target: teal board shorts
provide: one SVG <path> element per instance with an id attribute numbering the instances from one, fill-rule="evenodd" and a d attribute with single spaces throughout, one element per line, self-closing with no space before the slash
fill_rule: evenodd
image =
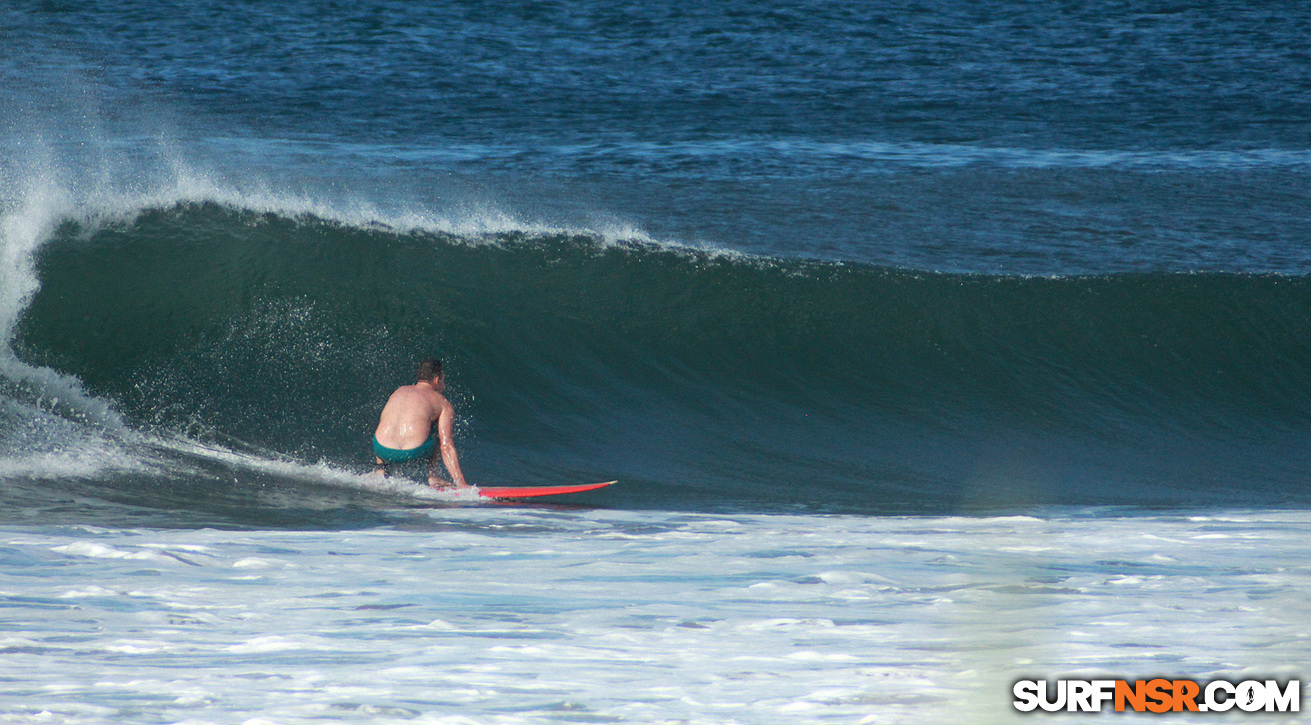
<path id="1" fill-rule="evenodd" d="M 386 463 L 399 463 L 429 457 L 434 449 L 436 442 L 435 438 L 430 438 L 418 447 L 410 449 L 394 449 L 383 446 L 377 440 L 375 435 L 373 442 L 373 451 L 377 457 Z"/>

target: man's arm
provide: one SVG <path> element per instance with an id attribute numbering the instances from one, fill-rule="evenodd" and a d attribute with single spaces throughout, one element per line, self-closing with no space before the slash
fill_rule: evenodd
<path id="1" fill-rule="evenodd" d="M 440 402 L 437 424 L 438 428 L 440 456 L 446 467 L 456 488 L 470 488 L 462 473 L 453 439 L 454 410 L 450 403 L 443 397 Z M 433 487 L 443 487 L 444 483 L 437 475 L 436 465 L 438 456 L 434 454 L 429 463 L 429 484 Z"/>

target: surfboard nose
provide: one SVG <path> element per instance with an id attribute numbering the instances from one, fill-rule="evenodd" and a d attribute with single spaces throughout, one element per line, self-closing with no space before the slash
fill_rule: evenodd
<path id="1" fill-rule="evenodd" d="M 617 483 L 617 481 L 570 485 L 548 486 L 504 486 L 478 487 L 478 494 L 483 497 L 499 499 L 524 498 L 547 496 L 582 492 L 598 489 Z"/>

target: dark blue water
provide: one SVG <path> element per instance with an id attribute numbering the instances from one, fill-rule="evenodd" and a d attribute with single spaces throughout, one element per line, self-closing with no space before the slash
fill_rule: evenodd
<path id="1" fill-rule="evenodd" d="M 0 12 L 0 109 L 5 361 L 0 477 L 19 511 L 59 510 L 70 497 L 103 502 L 109 512 L 189 511 L 198 521 L 249 520 L 254 507 L 288 525 L 363 516 L 394 501 L 347 501 L 339 488 L 181 454 L 159 441 L 185 440 L 270 460 L 356 472 L 378 404 L 418 358 L 440 353 L 451 365 L 466 472 L 487 483 L 623 478 L 626 483 L 585 502 L 636 507 L 864 512 L 1010 510 L 1042 505 L 1304 505 L 1310 500 L 1311 324 L 1311 9 L 1301 3 L 911 4 L 400 3 L 378 0 L 347 3 L 15 3 Z M 305 506 L 250 501 L 279 489 Z"/>

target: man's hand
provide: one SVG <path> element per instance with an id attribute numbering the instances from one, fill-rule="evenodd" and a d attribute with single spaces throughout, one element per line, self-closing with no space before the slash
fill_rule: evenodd
<path id="1" fill-rule="evenodd" d="M 429 487 L 436 489 L 453 489 L 457 490 L 464 489 L 470 489 L 473 487 L 465 483 L 452 483 L 436 477 L 429 477 Z"/>

